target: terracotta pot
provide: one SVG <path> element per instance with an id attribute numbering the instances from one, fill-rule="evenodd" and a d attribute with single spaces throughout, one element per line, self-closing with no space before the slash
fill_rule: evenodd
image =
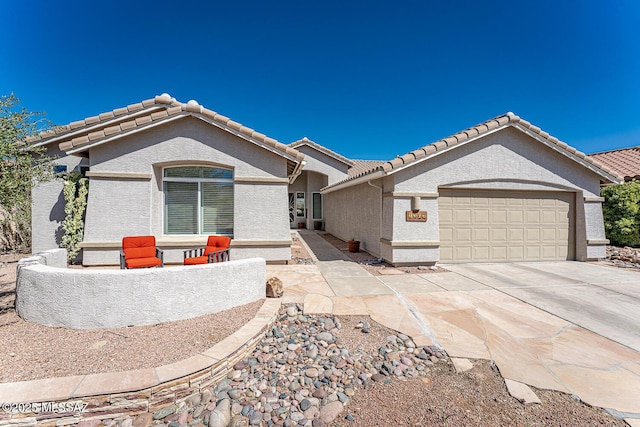
<path id="1" fill-rule="evenodd" d="M 356 241 L 352 240 L 347 242 L 349 252 L 359 252 L 359 249 L 360 241 Z"/>
<path id="2" fill-rule="evenodd" d="M 298 229 L 303 229 L 305 228 L 305 224 L 303 223 L 298 223 L 297 226 L 298 224 Z"/>

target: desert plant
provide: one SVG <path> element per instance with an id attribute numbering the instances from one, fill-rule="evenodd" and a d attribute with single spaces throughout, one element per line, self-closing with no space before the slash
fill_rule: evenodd
<path id="1" fill-rule="evenodd" d="M 88 180 L 77 173 L 68 174 L 64 181 L 63 188 L 63 193 L 65 201 L 65 218 L 61 225 L 63 232 L 60 246 L 66 249 L 69 263 L 74 263 L 80 251 L 79 245 L 83 238 L 84 228 L 84 215 L 87 203 L 88 187 Z"/>
<path id="2" fill-rule="evenodd" d="M 609 186 L 603 189 L 601 193 L 605 200 L 603 204 L 603 212 L 606 236 L 610 240 L 612 244 L 620 246 L 640 246 L 640 181 L 633 180 L 622 184 Z"/>
<path id="3" fill-rule="evenodd" d="M 19 99 L 14 96 L 0 96 L 0 212 L 0 228 L 3 233 L 0 250 L 28 250 L 31 244 L 31 189 L 36 183 L 50 180 L 54 178 L 53 163 L 52 159 L 46 155 L 46 148 L 26 142 L 27 138 L 50 127 L 50 123 L 44 119 L 43 113 L 30 112 L 23 108 L 18 107 Z"/>

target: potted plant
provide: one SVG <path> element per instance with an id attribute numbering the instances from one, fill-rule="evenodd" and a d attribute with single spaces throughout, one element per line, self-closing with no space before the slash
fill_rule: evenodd
<path id="1" fill-rule="evenodd" d="M 348 247 L 348 251 L 353 253 L 354 252 L 359 252 L 359 249 L 360 241 L 355 240 L 355 238 L 353 238 L 348 241 L 347 242 Z"/>

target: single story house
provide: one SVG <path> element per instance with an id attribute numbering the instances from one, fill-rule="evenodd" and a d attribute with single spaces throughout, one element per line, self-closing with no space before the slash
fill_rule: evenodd
<path id="1" fill-rule="evenodd" d="M 155 235 L 168 263 L 181 262 L 182 249 L 202 245 L 210 233 L 232 236 L 231 259 L 261 256 L 272 263 L 290 260 L 290 228 L 323 228 L 339 238 L 360 240 L 362 248 L 395 265 L 446 262 L 472 262 L 540 260 L 583 260 L 603 258 L 606 246 L 599 189 L 601 184 L 621 181 L 615 173 L 510 112 L 389 161 L 351 160 L 306 138 L 285 145 L 191 101 L 184 104 L 166 94 L 60 127 L 30 139 L 33 143 L 46 146 L 49 154 L 56 157 L 60 168 L 81 170 L 90 180 L 82 258 L 85 265 L 116 265 L 123 235 Z M 58 247 L 64 204 L 60 181 L 39 184 L 33 191 L 33 252 Z"/>
<path id="2" fill-rule="evenodd" d="M 640 179 L 640 146 L 607 151 L 591 154 L 588 157 L 613 171 L 619 176 L 624 177 L 624 181 L 630 181 L 634 179 Z"/>

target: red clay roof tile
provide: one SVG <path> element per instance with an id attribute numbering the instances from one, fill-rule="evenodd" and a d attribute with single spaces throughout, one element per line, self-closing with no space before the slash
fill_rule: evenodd
<path id="1" fill-rule="evenodd" d="M 589 158 L 598 162 L 623 177 L 628 181 L 635 178 L 640 178 L 640 146 L 608 151 L 588 155 Z"/>

